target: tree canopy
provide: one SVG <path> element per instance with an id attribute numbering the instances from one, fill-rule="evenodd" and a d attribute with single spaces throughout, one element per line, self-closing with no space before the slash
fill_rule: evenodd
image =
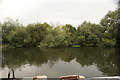
<path id="1" fill-rule="evenodd" d="M 19 20 L 14 21 L 10 19 L 0 24 L 2 27 L 2 41 L 3 45 L 5 45 L 13 47 L 64 47 L 78 47 L 82 46 L 97 47 L 99 46 L 104 47 L 113 47 L 119 45 L 120 45 L 120 34 L 119 30 L 120 30 L 119 24 L 120 18 L 119 13 L 119 9 L 118 9 L 114 11 L 109 11 L 101 20 L 99 24 L 97 24 L 85 21 L 80 25 L 76 28 L 74 27 L 70 24 L 66 24 L 61 26 L 53 27 L 47 23 L 41 23 L 29 24 L 26 26 L 21 25 L 18 21 Z"/>

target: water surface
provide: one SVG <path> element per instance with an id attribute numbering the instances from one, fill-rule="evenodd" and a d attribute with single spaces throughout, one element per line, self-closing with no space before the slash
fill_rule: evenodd
<path id="1" fill-rule="evenodd" d="M 59 78 L 60 76 L 69 75 L 73 75 L 77 74 L 78 75 L 82 75 L 86 77 L 101 76 L 114 76 L 119 75 L 118 70 L 118 56 L 115 48 L 16 48 L 12 49 L 4 48 L 2 54 L 2 67 L 0 67 L 0 72 L 2 72 L 2 77 L 7 77 L 8 70 L 13 68 L 15 71 L 16 77 L 28 77 L 40 75 L 46 75 L 50 78 Z"/>

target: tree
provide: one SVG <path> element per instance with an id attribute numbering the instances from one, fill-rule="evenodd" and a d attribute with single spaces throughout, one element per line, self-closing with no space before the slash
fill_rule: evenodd
<path id="1" fill-rule="evenodd" d="M 116 43 L 115 39 L 107 39 L 103 38 L 101 42 L 102 46 L 105 47 L 114 47 Z"/>
<path id="2" fill-rule="evenodd" d="M 66 46 L 70 46 L 73 45 L 74 41 L 73 37 L 74 39 L 74 35 L 76 31 L 75 27 L 71 26 L 73 25 L 67 24 L 63 26 L 62 27 L 63 32 L 64 30 L 65 36 L 65 42 Z"/>
<path id="3" fill-rule="evenodd" d="M 101 21 L 100 24 L 105 27 L 106 27 L 106 30 L 107 32 L 112 34 L 112 38 L 116 38 L 116 45 L 120 45 L 120 35 L 119 37 L 120 34 L 119 29 L 120 31 L 120 26 L 119 28 L 120 22 L 120 17 L 119 12 L 120 14 L 120 9 L 116 9 L 115 11 L 109 11 Z"/>
<path id="4" fill-rule="evenodd" d="M 31 37 L 30 43 L 30 47 L 31 46 L 37 47 L 41 41 L 45 38 L 47 34 L 49 34 L 50 29 L 51 31 L 51 26 L 49 24 L 45 23 L 41 24 L 42 23 L 38 23 L 36 24 L 30 24 L 27 26 L 27 30 L 29 33 Z"/>
<path id="5" fill-rule="evenodd" d="M 78 46 L 93 46 L 91 47 L 99 46 L 103 46 L 107 47 L 114 46 L 120 46 L 120 19 L 119 12 L 120 14 L 120 9 L 116 9 L 115 11 L 109 11 L 101 20 L 99 24 L 97 24 L 85 21 L 80 25 L 79 25 L 77 29 L 70 24 L 62 25 L 64 26 L 53 27 L 52 25 L 52 28 L 49 24 L 45 23 L 40 23 L 30 24 L 26 26 L 21 25 L 18 21 L 19 20 L 13 21 L 13 20 L 9 18 L 2 24 L 0 24 L 1 27 L 2 25 L 2 42 L 4 45 L 8 45 L 11 46 L 11 45 L 15 47 L 25 47 L 23 46 L 30 47 L 39 47 L 37 46 L 44 47 L 56 47 L 65 46 L 69 47 Z M 23 41 L 27 40 L 26 41 L 26 42 Z M 23 44 L 21 43 L 22 41 L 23 43 Z"/>
<path id="6" fill-rule="evenodd" d="M 98 46 L 98 44 L 100 40 L 99 36 L 100 37 L 101 37 L 100 33 L 101 34 L 100 32 L 102 32 L 101 26 L 96 24 L 93 24 L 89 22 L 84 21 L 80 26 L 78 26 L 76 34 L 77 37 L 82 36 L 81 38 L 84 37 L 83 41 L 84 40 L 83 44 L 84 42 L 84 45 L 82 44 L 84 46 Z"/>
<path id="7" fill-rule="evenodd" d="M 28 44 L 30 40 L 30 35 L 29 34 L 24 27 L 17 27 L 15 31 L 11 31 L 9 37 L 8 35 L 9 44 L 13 47 L 28 47 L 29 45 Z"/>
<path id="8" fill-rule="evenodd" d="M 86 40 L 84 36 L 76 36 L 75 34 L 74 39 L 74 45 L 86 46 L 85 45 Z"/>
<path id="9" fill-rule="evenodd" d="M 50 34 L 46 35 L 46 36 L 42 41 L 40 44 L 41 47 L 59 47 L 64 46 L 65 42 L 64 44 L 65 35 L 63 31 L 60 30 L 62 29 L 58 26 L 59 27 L 55 27 L 55 28 L 51 30 Z"/>
<path id="10" fill-rule="evenodd" d="M 98 46 L 99 41 L 99 37 L 98 39 L 97 35 L 91 33 L 87 38 L 86 41 L 87 39 L 87 45 L 90 46 L 94 46 L 92 47 Z"/>
<path id="11" fill-rule="evenodd" d="M 8 18 L 7 19 L 1 26 L 2 26 L 2 43 L 5 44 L 9 44 L 9 42 L 8 38 L 11 32 L 11 31 L 15 31 L 16 27 L 18 27 L 23 26 L 17 21 L 19 20 L 13 21 L 12 19 Z"/>

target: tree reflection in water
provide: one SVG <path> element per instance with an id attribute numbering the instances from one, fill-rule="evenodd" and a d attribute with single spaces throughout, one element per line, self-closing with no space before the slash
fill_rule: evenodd
<path id="1" fill-rule="evenodd" d="M 85 66 L 95 65 L 97 66 L 99 71 L 103 72 L 104 75 L 112 76 L 115 75 L 120 75 L 119 71 L 118 70 L 118 65 L 119 67 L 118 60 L 118 55 L 119 51 L 117 49 L 113 48 L 47 48 L 49 49 L 43 48 L 18 48 L 16 49 L 3 49 L 3 63 L 2 68 L 5 68 L 7 66 L 8 68 L 12 68 L 17 69 L 26 64 L 28 64 L 32 65 L 37 66 L 37 67 L 42 65 L 43 64 L 47 64 L 49 61 L 49 66 L 51 67 L 59 60 L 61 60 L 65 62 L 69 62 L 73 60 L 77 60 L 75 61 L 84 67 Z"/>

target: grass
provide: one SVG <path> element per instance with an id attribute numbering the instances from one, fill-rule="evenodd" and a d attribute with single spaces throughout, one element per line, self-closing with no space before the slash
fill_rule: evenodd
<path id="1" fill-rule="evenodd" d="M 73 45 L 70 47 L 73 47 L 78 48 L 82 46 L 78 45 Z"/>

